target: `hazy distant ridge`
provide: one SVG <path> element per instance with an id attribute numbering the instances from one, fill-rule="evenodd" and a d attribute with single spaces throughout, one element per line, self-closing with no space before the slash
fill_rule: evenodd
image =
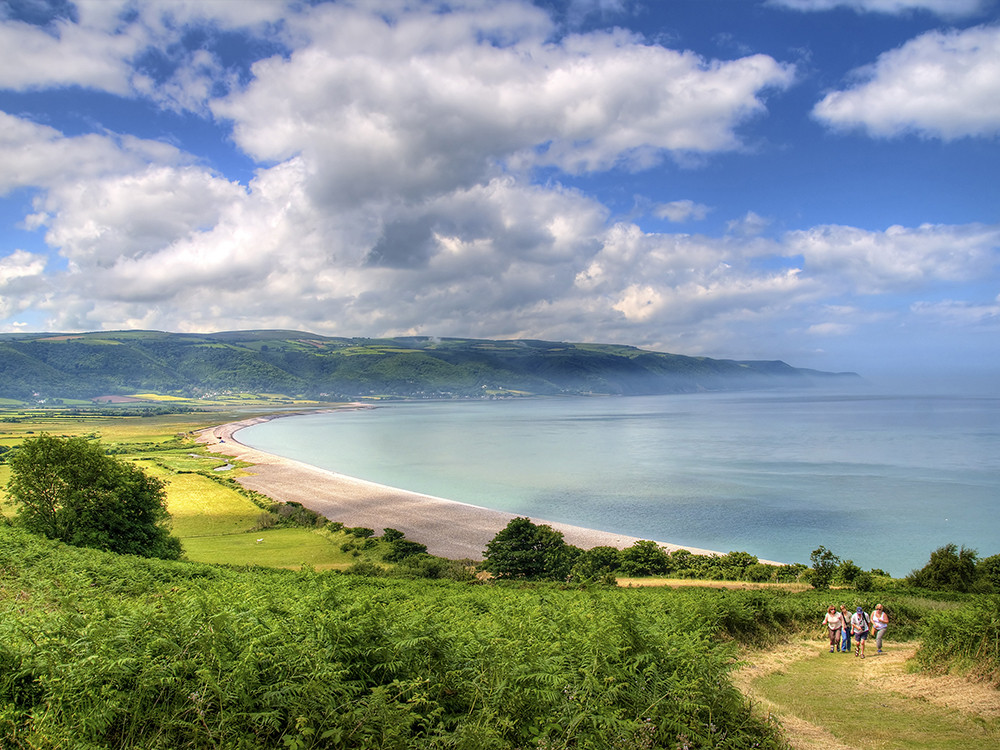
<path id="1" fill-rule="evenodd" d="M 81 397 L 149 391 L 190 395 L 224 391 L 268 392 L 315 397 L 356 397 L 376 394 L 412 397 L 479 396 L 509 393 L 544 394 L 648 394 L 809 385 L 858 377 L 853 373 L 829 373 L 792 367 L 782 361 L 737 361 L 685 356 L 644 350 L 628 346 L 539 341 L 411 337 L 376 339 L 329 337 L 297 331 L 256 330 L 202 334 L 183 334 L 146 331 L 99 332 L 79 334 L 0 334 L 0 398 Z"/>

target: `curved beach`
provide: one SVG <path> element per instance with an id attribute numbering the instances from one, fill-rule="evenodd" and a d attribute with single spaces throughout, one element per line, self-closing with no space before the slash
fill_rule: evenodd
<path id="1" fill-rule="evenodd" d="M 292 414 L 276 414 L 247 419 L 202 430 L 197 438 L 211 451 L 252 464 L 237 481 L 243 486 L 281 502 L 293 501 L 345 525 L 367 527 L 379 532 L 384 528 L 398 529 L 409 539 L 426 545 L 430 554 L 453 559 L 482 559 L 486 544 L 514 518 L 514 514 L 391 487 L 326 470 L 301 462 L 254 449 L 239 442 L 236 435 L 242 428 Z M 546 524 L 563 533 L 568 543 L 584 549 L 600 546 L 611 546 L 621 549 L 633 545 L 639 538 L 533 518 L 534 523 Z M 659 542 L 666 550 L 687 549 L 696 554 L 720 554 L 712 551 Z"/>

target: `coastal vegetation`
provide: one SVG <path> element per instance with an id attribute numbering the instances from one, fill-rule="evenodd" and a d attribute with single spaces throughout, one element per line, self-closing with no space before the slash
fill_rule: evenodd
<path id="1" fill-rule="evenodd" d="M 721 360 L 648 351 L 628 346 L 522 340 L 506 341 L 424 337 L 373 339 L 330 337 L 295 331 L 251 331 L 205 334 L 179 334 L 148 331 L 124 331 L 76 334 L 0 334 L 0 397 L 26 402 L 83 400 L 112 403 L 150 391 L 172 397 L 201 397 L 221 393 L 274 393 L 332 400 L 365 397 L 455 397 L 472 398 L 570 394 L 645 394 L 807 385 L 858 380 L 854 374 L 837 375 L 792 367 L 783 362 Z"/>
<path id="2" fill-rule="evenodd" d="M 555 532 L 522 519 L 497 533 L 478 578 L 472 562 L 435 559 L 397 530 L 348 527 L 244 489 L 235 479 L 242 469 L 190 440 L 191 430 L 247 413 L 220 403 L 215 411 L 116 418 L 46 409 L 43 419 L 6 422 L 0 436 L 10 462 L 0 464 L 0 485 L 7 485 L 19 448 L 44 432 L 79 437 L 165 483 L 166 505 L 187 560 L 165 561 L 67 546 L 0 518 L 0 747 L 169 748 L 181 747 L 452 748 L 784 747 L 789 730 L 746 696 L 765 695 L 783 710 L 801 711 L 853 747 L 904 747 L 889 737 L 892 718 L 878 717 L 878 745 L 869 744 L 857 704 L 837 716 L 794 701 L 829 681 L 843 681 L 847 659 L 822 665 L 791 662 L 744 685 L 735 670 L 799 643 L 815 649 L 820 616 L 830 602 L 869 608 L 880 601 L 891 614 L 891 643 L 915 642 L 912 664 L 930 674 L 959 673 L 1000 686 L 1000 597 L 993 588 L 998 559 L 948 545 L 932 553 L 926 575 L 894 580 L 879 571 L 864 571 L 822 547 L 814 553 L 828 575 L 823 588 L 814 567 L 764 565 L 745 551 L 710 557 L 665 552 L 654 543 L 576 551 Z M 998 719 L 989 716 L 962 724 L 965 740 L 985 746 L 1000 739 Z M 942 573 L 972 561 L 972 584 L 962 587 Z M 932 725 L 919 724 L 929 747 L 950 747 Z M 0 510 L 13 520 L 17 506 L 0 499 Z M 680 586 L 681 581 L 715 581 L 715 586 Z M 624 578 L 660 586 L 613 585 Z"/>

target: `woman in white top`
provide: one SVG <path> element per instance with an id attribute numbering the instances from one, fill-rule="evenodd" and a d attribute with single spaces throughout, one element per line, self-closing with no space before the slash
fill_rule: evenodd
<path id="1" fill-rule="evenodd" d="M 823 624 L 827 625 L 829 631 L 830 647 L 830 652 L 833 653 L 839 641 L 842 628 L 844 627 L 843 619 L 840 613 L 836 611 L 835 606 L 831 605 L 828 609 L 826 616 L 824 617 Z"/>
<path id="2" fill-rule="evenodd" d="M 872 624 L 875 634 L 877 650 L 878 655 L 882 653 L 882 642 L 888 625 L 889 619 L 884 609 L 882 604 L 877 604 L 872 614 L 871 618 Z"/>

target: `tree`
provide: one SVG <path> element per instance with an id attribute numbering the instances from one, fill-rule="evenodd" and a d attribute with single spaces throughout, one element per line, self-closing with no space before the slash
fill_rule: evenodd
<path id="1" fill-rule="evenodd" d="M 977 578 L 992 587 L 994 591 L 1000 593 L 1000 554 L 982 559 L 977 565 Z"/>
<path id="2" fill-rule="evenodd" d="M 920 570 L 911 572 L 906 582 L 918 587 L 936 590 L 950 590 L 966 592 L 972 588 L 976 578 L 977 551 L 963 546 L 959 549 L 954 543 L 949 543 L 931 553 L 929 562 Z"/>
<path id="3" fill-rule="evenodd" d="M 98 548 L 118 553 L 177 560 L 181 552 L 180 541 L 168 533 L 169 515 L 166 509 L 164 482 L 147 475 L 132 463 L 106 455 L 100 444 L 83 438 L 60 438 L 43 434 L 21 443 L 10 460 L 11 475 L 6 489 L 17 508 L 17 520 L 31 531 L 77 546 Z"/>
<path id="4" fill-rule="evenodd" d="M 487 544 L 481 568 L 491 573 L 498 578 L 509 578 L 529 580 L 565 580 L 569 574 L 576 557 L 581 553 L 580 549 L 565 543 L 562 533 L 546 525 L 536 525 L 527 518 L 519 517 L 514 519 Z"/>
<path id="5" fill-rule="evenodd" d="M 820 589 L 828 589 L 840 562 L 839 558 L 822 545 L 811 553 L 810 558 L 812 565 L 811 585 L 815 588 Z"/>
<path id="6" fill-rule="evenodd" d="M 620 552 L 617 548 L 609 546 L 597 546 L 581 553 L 577 558 L 572 570 L 573 578 L 584 581 L 601 579 L 607 576 L 613 576 L 620 566 Z"/>
<path id="7" fill-rule="evenodd" d="M 623 573 L 632 576 L 643 576 L 664 575 L 672 570 L 670 557 L 660 545 L 650 540 L 639 540 L 629 547 L 623 550 L 620 555 L 620 566 Z"/>

